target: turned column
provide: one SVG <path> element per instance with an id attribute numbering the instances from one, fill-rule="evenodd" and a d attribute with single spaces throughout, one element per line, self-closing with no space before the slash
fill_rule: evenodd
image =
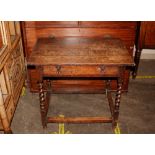
<path id="1" fill-rule="evenodd" d="M 51 81 L 49 79 L 46 81 L 47 85 L 47 90 L 45 100 L 45 109 L 46 111 L 45 110 L 46 116 L 47 116 L 49 105 L 50 99 L 51 85 Z"/>
<path id="2" fill-rule="evenodd" d="M 46 110 L 47 112 L 46 107 L 47 109 L 46 104 L 46 100 L 45 95 L 43 89 L 43 82 L 39 82 L 39 95 L 40 105 L 40 109 L 42 124 L 43 128 L 47 127 L 47 122 L 46 117 L 47 113 Z"/>
<path id="3" fill-rule="evenodd" d="M 114 112 L 113 116 L 114 114 L 113 119 L 113 127 L 115 128 L 117 124 L 119 115 L 119 110 L 121 97 L 122 89 L 122 79 L 119 78 L 118 80 L 117 89 L 115 100 L 114 111 Z"/>

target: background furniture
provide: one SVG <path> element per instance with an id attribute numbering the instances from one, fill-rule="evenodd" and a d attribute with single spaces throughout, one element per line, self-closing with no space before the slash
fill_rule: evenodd
<path id="1" fill-rule="evenodd" d="M 36 42 L 38 38 L 47 37 L 64 37 L 68 36 L 77 37 L 106 37 L 119 38 L 123 40 L 125 44 L 131 55 L 133 55 L 133 50 L 135 42 L 137 29 L 137 22 L 106 22 L 92 21 L 94 22 L 86 21 L 55 21 L 49 22 L 51 21 L 45 22 L 40 21 L 36 22 L 30 22 L 26 21 L 28 22 L 22 22 L 22 29 L 24 41 L 24 46 L 26 59 L 28 59 Z M 54 80 L 52 83 L 53 93 L 101 93 L 105 92 L 105 84 L 101 78 L 98 78 L 98 80 L 94 79 L 90 80 L 89 79 L 85 80 L 81 79 L 71 80 Z M 33 92 L 38 92 L 38 87 L 36 81 L 36 80 L 38 76 L 36 71 L 34 70 L 32 71 L 28 69 L 28 73 L 30 90 Z M 127 67 L 126 70 L 123 76 L 123 82 L 124 80 L 123 87 L 122 86 L 123 91 L 127 91 L 128 89 L 129 75 L 129 70 Z M 116 91 L 117 89 L 117 84 L 116 80 L 113 80 L 111 84 L 111 89 Z"/>
<path id="2" fill-rule="evenodd" d="M 0 130 L 4 130 L 5 133 L 11 133 L 11 121 L 13 117 L 18 101 L 24 82 L 25 78 L 25 64 L 23 54 L 23 50 L 21 37 L 20 28 L 20 24 L 19 22 L 15 22 L 9 21 L 11 22 L 0 22 L 0 73 Z"/>
<path id="3" fill-rule="evenodd" d="M 142 49 L 155 49 L 155 21 L 143 21 L 138 23 L 139 26 L 138 27 L 139 31 L 137 35 L 136 48 L 135 56 L 135 60 L 134 60 L 136 65 L 133 72 L 133 76 L 135 79 L 137 74 L 138 68 L 138 67 L 140 59 Z"/>

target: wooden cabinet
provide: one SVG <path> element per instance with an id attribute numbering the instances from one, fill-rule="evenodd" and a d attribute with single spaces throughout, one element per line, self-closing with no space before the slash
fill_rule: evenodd
<path id="1" fill-rule="evenodd" d="M 1 41 L 2 45 L 0 49 L 0 62 L 1 60 L 0 67 L 0 130 L 4 130 L 5 133 L 11 133 L 11 123 L 20 95 L 24 83 L 25 77 L 25 65 L 24 60 L 22 43 L 20 31 L 20 23 L 11 21 L 9 22 L 2 22 L 0 23 L 1 29 Z"/>
<path id="2" fill-rule="evenodd" d="M 0 33 L 0 50 L 3 46 L 3 42 L 2 33 Z"/>
<path id="3" fill-rule="evenodd" d="M 137 22 L 114 22 L 92 21 L 86 21 L 56 22 L 52 21 L 44 22 L 39 21 L 37 22 L 30 22 L 26 21 L 28 22 L 22 22 L 23 40 L 24 38 L 25 52 L 26 58 L 28 58 L 29 57 L 36 42 L 38 38 L 53 37 L 67 37 L 65 36 L 74 37 L 102 37 L 102 38 L 106 37 L 119 38 L 123 40 L 127 48 L 131 55 L 133 55 L 133 52 L 135 41 L 137 29 Z M 85 80 L 78 78 L 80 79 L 72 80 L 66 80 L 68 79 L 60 80 L 53 80 L 52 84 L 53 92 L 54 93 L 103 93 L 105 90 L 105 83 L 99 78 L 100 79 Z M 31 71 L 32 70 L 28 70 L 28 74 L 30 90 L 34 92 L 38 91 L 38 87 L 36 83 L 37 73 L 35 70 Z M 127 69 L 124 75 L 123 91 L 127 91 L 128 89 L 129 74 L 130 74 L 128 69 Z M 117 88 L 116 81 L 114 80 L 111 87 L 114 90 L 118 89 Z M 91 88 L 90 86 L 91 83 Z"/>
<path id="4" fill-rule="evenodd" d="M 138 29 L 139 32 L 137 36 L 136 46 L 135 59 L 135 63 L 136 65 L 133 73 L 133 77 L 135 78 L 137 74 L 139 64 L 140 60 L 141 53 L 142 49 L 155 49 L 155 21 L 141 21 L 143 22 L 139 22 L 139 27 L 138 25 L 139 29 L 138 27 L 139 31 Z"/>
<path id="5" fill-rule="evenodd" d="M 154 49 L 155 47 L 155 21 L 149 21 L 145 22 L 141 22 L 141 28 L 140 35 L 141 39 L 139 40 L 143 41 L 141 43 L 141 48 L 145 48 L 146 50 L 146 48 L 150 49 Z"/>

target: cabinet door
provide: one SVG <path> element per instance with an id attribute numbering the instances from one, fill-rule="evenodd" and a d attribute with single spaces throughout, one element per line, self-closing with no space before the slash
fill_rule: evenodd
<path id="1" fill-rule="evenodd" d="M 145 27 L 145 35 L 144 44 L 144 48 L 155 48 L 155 21 L 153 22 L 146 22 L 144 23 Z M 143 22 L 142 25 L 143 27 Z"/>
<path id="2" fill-rule="evenodd" d="M 0 30 L 0 50 L 3 46 L 3 41 L 2 36 L 2 32 Z"/>
<path id="3" fill-rule="evenodd" d="M 9 68 L 7 69 L 8 71 L 9 76 L 12 92 L 12 93 L 14 99 L 14 103 L 16 104 L 19 97 L 22 86 L 23 86 L 23 82 L 25 78 L 25 68 L 23 56 L 22 51 L 22 46 L 20 41 L 17 46 L 13 51 L 12 54 L 8 60 L 7 65 L 5 65 Z M 13 58 L 13 63 L 12 61 Z"/>
<path id="4" fill-rule="evenodd" d="M 8 45 L 7 40 L 6 29 L 5 25 L 6 27 L 6 23 L 2 21 L 0 21 L 0 69 L 1 69 L 3 65 L 2 62 L 7 53 L 3 51 L 5 51 L 7 49 Z"/>
<path id="5" fill-rule="evenodd" d="M 5 108 L 7 107 L 9 99 L 10 99 L 10 95 L 11 95 L 9 91 L 9 86 L 8 86 L 6 74 L 4 70 L 3 69 L 0 73 L 0 89 L 2 94 L 2 98 Z"/>
<path id="6" fill-rule="evenodd" d="M 18 35 L 18 29 L 17 31 L 19 23 L 16 21 L 9 21 L 8 24 L 9 31 L 11 44 L 12 47 L 14 43 L 18 37 L 19 33 Z"/>

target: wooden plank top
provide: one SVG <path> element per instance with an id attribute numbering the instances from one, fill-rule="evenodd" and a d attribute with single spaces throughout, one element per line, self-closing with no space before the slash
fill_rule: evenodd
<path id="1" fill-rule="evenodd" d="M 73 37 L 67 37 L 63 38 L 39 38 L 28 60 L 28 65 L 96 65 L 100 64 L 107 65 L 116 65 L 133 66 L 134 64 L 132 56 L 129 53 L 127 49 L 123 43 L 120 39 L 112 38 L 93 38 Z"/>

